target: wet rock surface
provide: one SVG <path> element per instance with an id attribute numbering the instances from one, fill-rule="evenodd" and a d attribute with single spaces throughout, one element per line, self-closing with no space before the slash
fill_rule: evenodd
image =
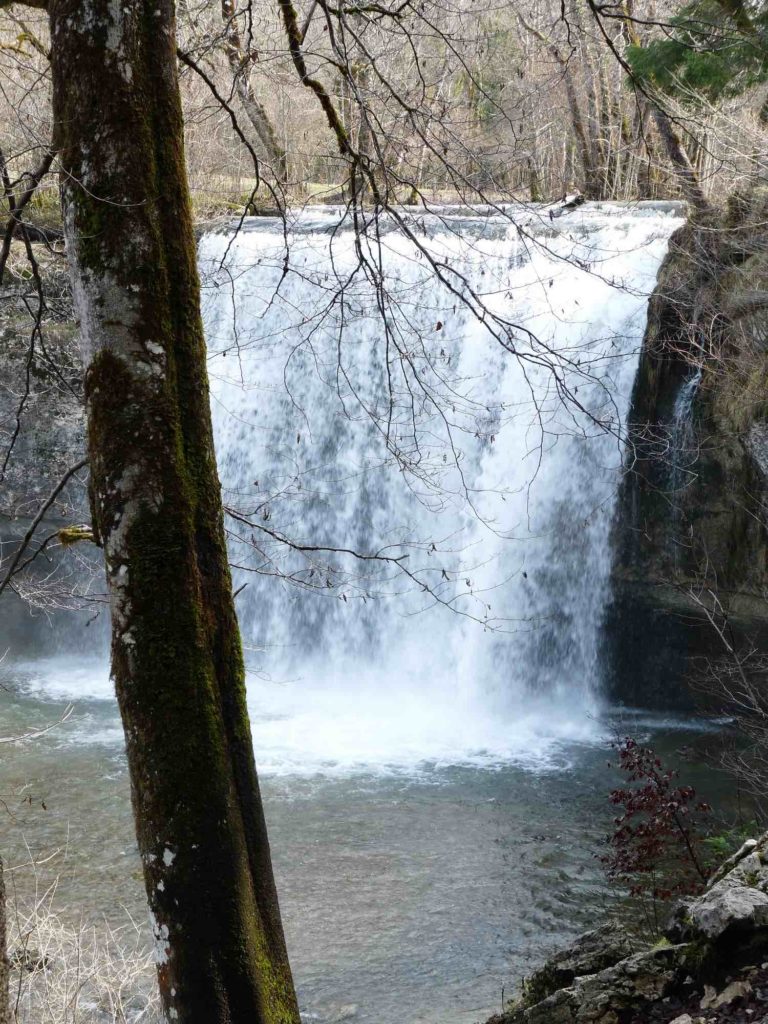
<path id="1" fill-rule="evenodd" d="M 559 990 L 571 986 L 576 979 L 601 972 L 642 949 L 642 943 L 627 932 L 626 928 L 615 922 L 609 923 L 578 938 L 573 945 L 550 958 L 545 965 L 526 980 L 525 987 L 527 1000 L 532 1002 L 534 998 L 543 999 Z"/>
<path id="2" fill-rule="evenodd" d="M 747 1021 L 759 1022 L 768 1017 L 768 834 L 747 843 L 717 871 L 703 893 L 680 902 L 674 909 L 664 935 L 654 947 L 637 948 L 643 944 L 618 924 L 608 925 L 582 937 L 568 949 L 557 954 L 522 984 L 521 997 L 488 1024 L 704 1024 L 740 1024 Z"/>

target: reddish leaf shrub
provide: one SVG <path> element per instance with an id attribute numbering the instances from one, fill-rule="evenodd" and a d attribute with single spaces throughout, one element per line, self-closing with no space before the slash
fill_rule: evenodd
<path id="1" fill-rule="evenodd" d="M 697 800 L 693 787 L 677 784 L 677 771 L 665 768 L 653 750 L 639 745 L 634 739 L 628 737 L 613 746 L 618 752 L 618 769 L 625 775 L 629 786 L 611 791 L 610 802 L 622 811 L 614 818 L 615 831 L 605 838 L 609 851 L 599 858 L 610 880 L 626 885 L 631 895 L 650 897 L 653 903 L 701 891 L 709 873 L 701 852 L 703 822 L 712 809 L 708 804 Z"/>

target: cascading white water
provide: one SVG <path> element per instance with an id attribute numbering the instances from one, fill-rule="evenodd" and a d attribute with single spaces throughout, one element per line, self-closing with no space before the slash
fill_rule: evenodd
<path id="1" fill-rule="evenodd" d="M 500 214 L 445 210 L 440 216 L 408 215 L 411 240 L 384 223 L 379 244 L 359 243 L 337 210 L 312 211 L 290 221 L 287 238 L 274 220 L 252 220 L 238 233 L 207 235 L 200 249 L 217 449 L 227 504 L 243 517 L 229 519 L 238 608 L 248 650 L 250 703 L 259 768 L 269 774 L 415 768 L 427 764 L 547 763 L 561 743 L 599 734 L 599 627 L 608 592 L 610 526 L 622 458 L 621 437 L 646 317 L 647 300 L 671 235 L 684 214 L 679 204 L 588 205 L 552 224 L 538 208 Z M 53 699 L 112 700 L 104 662 L 85 663 L 78 657 L 33 664 L 22 671 L 25 689 Z M 110 712 L 72 724 L 67 734 L 79 742 L 120 743 L 121 732 L 112 703 Z M 399 562 L 361 559 L 376 552 Z"/>
<path id="2" fill-rule="evenodd" d="M 670 483 L 672 492 L 680 491 L 691 484 L 694 478 L 691 468 L 696 463 L 695 436 L 693 420 L 693 406 L 702 378 L 702 369 L 699 365 L 683 382 L 674 401 L 671 420 L 670 439 L 670 460 L 671 464 Z M 679 508 L 675 505 L 675 511 L 679 513 Z"/>
<path id="3" fill-rule="evenodd" d="M 411 768 L 420 762 L 453 763 L 545 758 L 556 741 L 589 737 L 599 705 L 598 637 L 610 570 L 609 532 L 622 457 L 620 438 L 645 324 L 648 295 L 682 210 L 676 204 L 589 205 L 551 225 L 536 208 L 507 217 L 446 211 L 439 217 L 411 216 L 412 239 L 384 230 L 379 244 L 357 249 L 353 231 L 333 210 L 301 215 L 288 225 L 289 263 L 281 224 L 251 221 L 238 233 L 205 236 L 200 248 L 218 460 L 227 504 L 255 525 L 230 520 L 239 609 L 253 677 L 250 691 L 259 766 L 273 771 L 344 770 L 360 765 Z M 399 556 L 415 580 L 395 566 L 336 552 L 297 551 L 295 545 Z"/>

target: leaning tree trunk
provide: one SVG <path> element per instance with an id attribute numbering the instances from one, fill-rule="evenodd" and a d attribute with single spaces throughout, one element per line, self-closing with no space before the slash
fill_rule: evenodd
<path id="1" fill-rule="evenodd" d="M 699 211 L 706 211 L 710 209 L 710 205 L 705 197 L 700 184 L 699 177 L 677 132 L 668 114 L 660 106 L 653 104 L 652 111 L 657 129 L 666 149 L 668 157 L 676 172 L 682 193 L 687 200 Z"/>
<path id="2" fill-rule="evenodd" d="M 104 547 L 112 617 L 112 669 L 125 733 L 136 827 L 156 944 L 161 996 L 166 1019 L 191 1024 L 298 1024 L 298 1011 L 284 943 L 246 711 L 242 653 L 232 597 L 212 436 L 194 240 L 184 162 L 172 0 L 49 0 L 56 141 L 61 163 L 61 195 L 85 370 L 94 531 Z"/>
<path id="3" fill-rule="evenodd" d="M 710 211 L 710 205 L 705 197 L 696 171 L 670 117 L 658 100 L 643 90 L 638 92 L 638 103 L 641 108 L 648 106 L 670 162 L 676 174 L 683 195 L 698 212 Z M 631 5 L 626 0 L 619 7 L 622 31 L 626 43 L 639 48 L 643 44 L 632 16 Z"/>
<path id="4" fill-rule="evenodd" d="M 573 131 L 579 151 L 583 170 L 582 189 L 585 198 L 596 200 L 602 198 L 599 169 L 594 160 L 594 150 L 586 127 L 569 61 L 561 53 L 557 45 L 542 32 L 527 21 L 518 10 L 517 17 L 524 29 L 545 46 L 560 68 L 566 93 Z"/>
<path id="5" fill-rule="evenodd" d="M 279 142 L 277 135 L 265 108 L 258 98 L 254 90 L 250 71 L 251 57 L 244 49 L 237 23 L 237 0 L 221 0 L 221 10 L 224 23 L 224 46 L 236 89 L 243 108 L 255 134 L 261 149 L 272 169 L 273 174 L 279 183 L 285 184 L 287 180 L 287 154 Z"/>

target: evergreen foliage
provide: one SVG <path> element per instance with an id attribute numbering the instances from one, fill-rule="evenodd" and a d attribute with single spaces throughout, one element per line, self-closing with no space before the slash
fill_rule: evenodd
<path id="1" fill-rule="evenodd" d="M 669 21 L 667 34 L 644 45 L 634 45 L 629 48 L 627 56 L 635 76 L 642 84 L 654 86 L 668 95 L 674 95 L 690 102 L 700 97 L 713 101 L 742 94 L 747 89 L 766 80 L 768 73 L 768 2 L 751 4 L 722 0 L 695 0 Z"/>

